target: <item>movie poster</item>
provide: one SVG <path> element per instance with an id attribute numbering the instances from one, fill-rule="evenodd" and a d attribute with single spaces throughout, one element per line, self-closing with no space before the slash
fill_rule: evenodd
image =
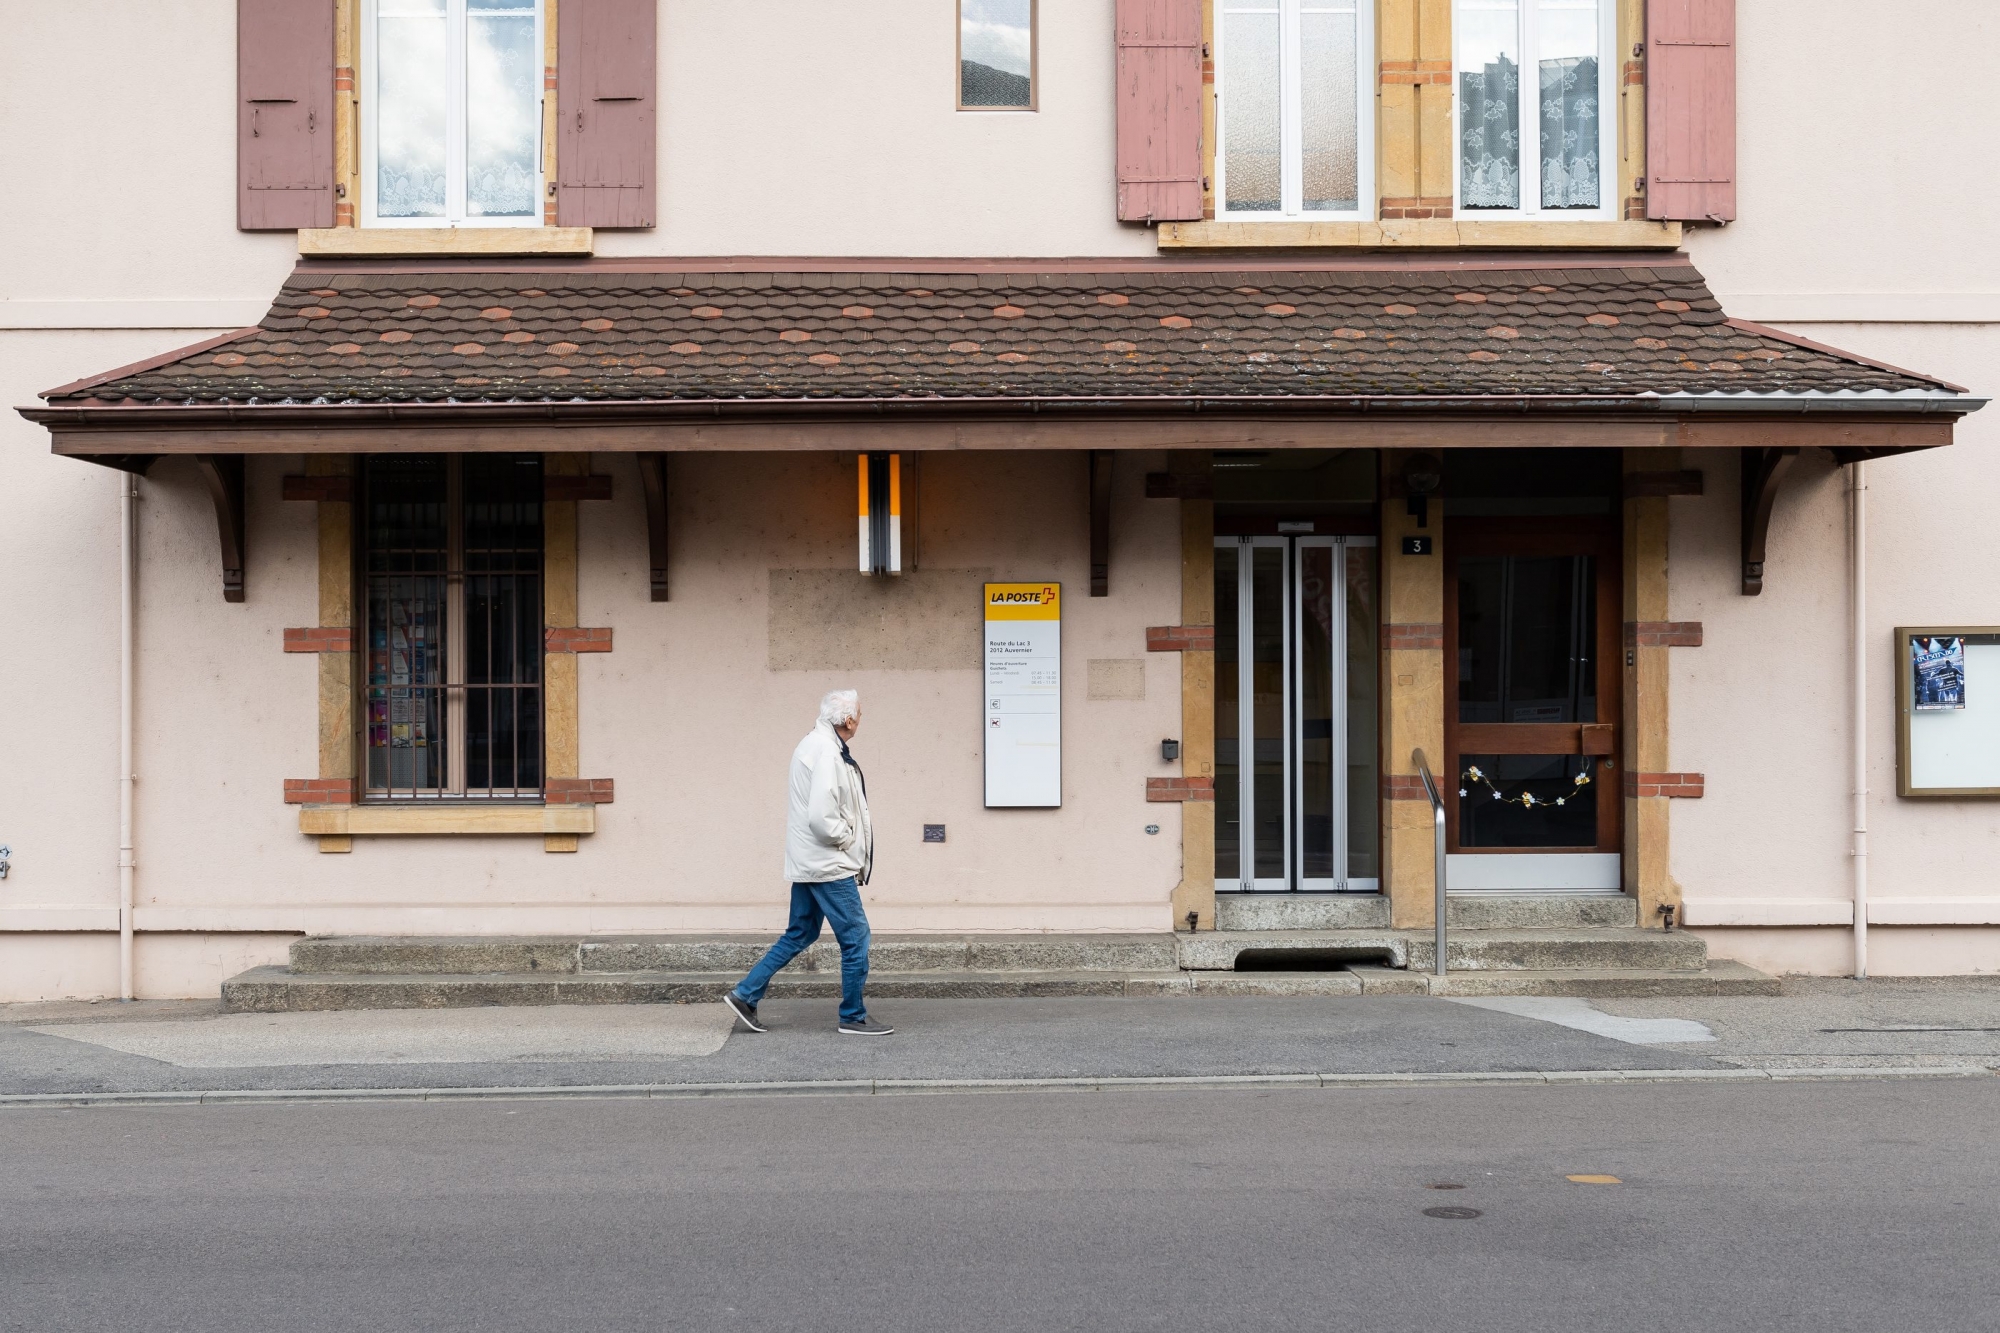
<path id="1" fill-rule="evenodd" d="M 1966 694 L 1964 640 L 1960 637 L 1913 636 L 1911 640 L 1911 660 L 1914 706 L 1916 711 L 1934 711 L 1966 708 Z"/>

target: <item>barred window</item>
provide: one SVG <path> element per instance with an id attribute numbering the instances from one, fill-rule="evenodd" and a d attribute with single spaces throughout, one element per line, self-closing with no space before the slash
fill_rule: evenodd
<path id="1" fill-rule="evenodd" d="M 365 698 L 366 800 L 540 800 L 543 779 L 542 608 L 542 467 L 539 455 L 373 456 L 366 462 L 363 549 L 367 635 Z"/>

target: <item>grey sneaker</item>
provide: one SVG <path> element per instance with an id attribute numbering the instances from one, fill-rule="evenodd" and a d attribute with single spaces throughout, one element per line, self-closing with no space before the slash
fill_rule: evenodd
<path id="1" fill-rule="evenodd" d="M 732 990 L 723 996 L 723 1002 L 741 1022 L 753 1032 L 764 1033 L 769 1031 L 768 1027 L 762 1024 L 759 1019 L 757 1006 L 744 1000 Z"/>
<path id="2" fill-rule="evenodd" d="M 837 1027 L 840 1033 L 854 1035 L 888 1035 L 895 1032 L 894 1028 L 869 1016 L 865 1016 L 857 1021 L 842 1020 Z"/>

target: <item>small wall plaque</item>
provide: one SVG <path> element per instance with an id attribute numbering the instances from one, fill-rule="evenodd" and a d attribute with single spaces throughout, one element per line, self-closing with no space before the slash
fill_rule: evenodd
<path id="1" fill-rule="evenodd" d="M 946 826 L 942 824 L 924 824 L 923 829 L 923 843 L 946 843 Z"/>
<path id="2" fill-rule="evenodd" d="M 1427 556 L 1433 554 L 1433 539 L 1429 536 L 1407 536 L 1402 538 L 1401 553 L 1409 556 Z"/>

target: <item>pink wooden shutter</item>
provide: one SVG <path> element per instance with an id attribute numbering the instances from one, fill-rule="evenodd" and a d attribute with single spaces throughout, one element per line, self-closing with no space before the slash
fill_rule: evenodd
<path id="1" fill-rule="evenodd" d="M 245 230 L 287 230 L 334 226 L 334 0 L 238 0 L 238 227 Z"/>
<path id="2" fill-rule="evenodd" d="M 1647 7 L 1647 213 L 1652 219 L 1728 221 L 1736 218 L 1735 0 L 1649 0 Z"/>
<path id="3" fill-rule="evenodd" d="M 1119 219 L 1145 222 L 1198 220 L 1202 218 L 1202 0 L 1116 0 L 1117 177 Z"/>
<path id="4" fill-rule="evenodd" d="M 564 226 L 632 228 L 655 226 L 656 116 L 657 83 L 656 0 L 562 0 L 558 7 L 558 111 L 559 121 L 557 223 Z"/>

